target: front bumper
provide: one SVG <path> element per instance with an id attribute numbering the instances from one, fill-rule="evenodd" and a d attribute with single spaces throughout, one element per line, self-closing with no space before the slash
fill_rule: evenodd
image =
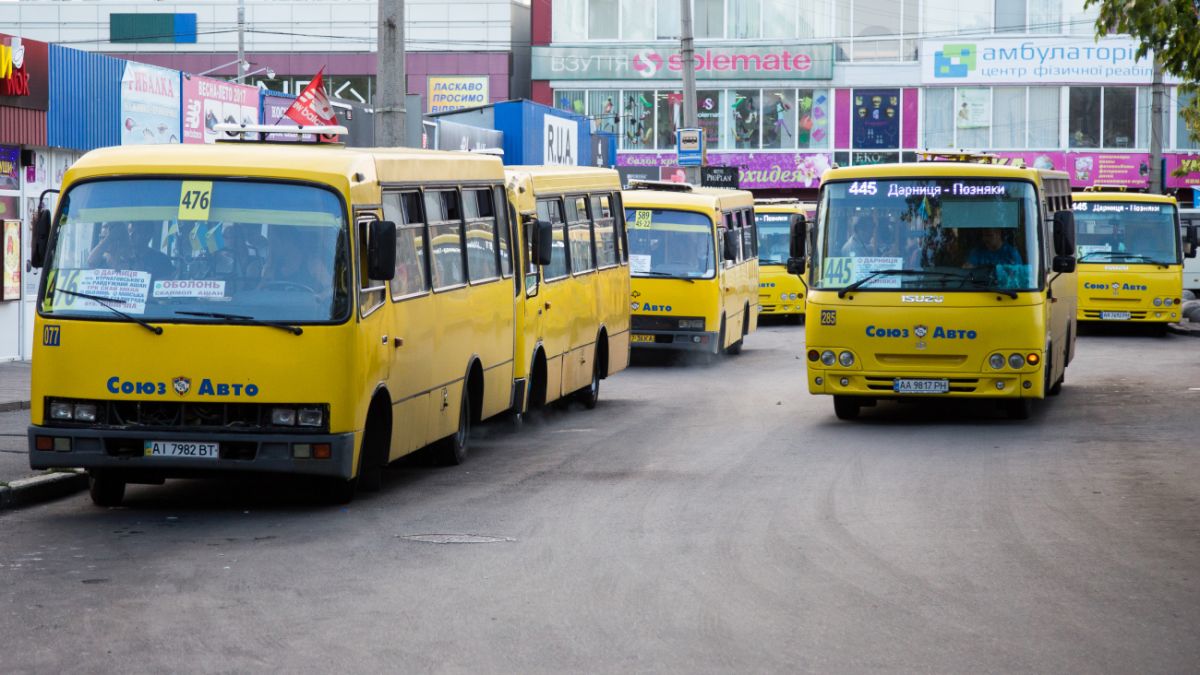
<path id="1" fill-rule="evenodd" d="M 633 330 L 631 334 L 630 346 L 634 349 L 652 349 L 718 353 L 720 349 L 717 332 L 683 331 L 659 331 Z M 654 341 L 647 341 L 643 336 L 650 336 Z"/>
<path id="2" fill-rule="evenodd" d="M 337 477 L 349 480 L 354 475 L 355 433 L 327 434 L 241 434 L 202 432 L 125 431 L 104 429 L 50 427 L 32 425 L 28 429 L 30 468 L 35 469 L 78 468 L 111 470 L 158 477 L 183 478 L 234 472 L 273 473 Z M 141 452 L 144 441 L 215 442 L 220 444 L 220 456 L 215 459 L 172 457 L 146 457 Z M 329 459 L 300 459 L 292 457 L 292 445 L 326 443 L 332 447 Z M 37 436 L 69 439 L 70 449 L 65 451 L 37 450 Z"/>
<path id="3" fill-rule="evenodd" d="M 803 300 L 798 300 L 785 303 L 770 304 L 760 301 L 760 314 L 765 315 L 803 315 L 805 312 L 805 305 Z"/>
<path id="4" fill-rule="evenodd" d="M 936 372 L 900 373 L 892 371 L 861 371 L 829 369 L 808 368 L 809 393 L 844 396 L 857 396 L 873 398 L 986 398 L 991 399 L 1044 398 L 1041 369 L 1031 372 L 991 373 Z M 893 388 L 895 379 L 948 380 L 949 393 L 897 393 Z"/>
<path id="5" fill-rule="evenodd" d="M 1077 321 L 1119 324 L 1124 323 L 1164 323 L 1179 322 L 1182 312 L 1182 306 L 1158 307 L 1148 309 L 1114 310 L 1081 306 L 1077 310 Z M 1103 317 L 1102 313 L 1115 312 L 1129 312 L 1129 318 L 1112 319 Z"/>

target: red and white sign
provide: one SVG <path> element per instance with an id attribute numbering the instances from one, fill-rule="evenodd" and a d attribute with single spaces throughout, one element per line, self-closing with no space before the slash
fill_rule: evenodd
<path id="1" fill-rule="evenodd" d="M 303 126 L 325 126 L 336 125 L 338 121 L 336 116 L 323 89 L 323 67 L 298 96 L 286 113 L 286 116 Z"/>

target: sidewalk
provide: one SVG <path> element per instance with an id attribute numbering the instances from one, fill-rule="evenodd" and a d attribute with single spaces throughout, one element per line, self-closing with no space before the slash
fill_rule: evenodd
<path id="1" fill-rule="evenodd" d="M 30 470 L 27 446 L 27 426 L 29 422 L 31 363 L 26 361 L 0 363 L 0 510 L 39 502 L 77 492 L 87 487 L 86 477 L 82 474 L 59 472 L 49 473 Z"/>

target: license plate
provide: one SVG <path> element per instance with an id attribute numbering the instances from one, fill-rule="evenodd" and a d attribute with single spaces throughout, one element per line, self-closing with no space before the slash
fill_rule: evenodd
<path id="1" fill-rule="evenodd" d="M 948 380 L 942 379 L 895 379 L 893 386 L 894 392 L 904 394 L 941 394 L 948 393 L 949 389 L 949 385 Z"/>
<path id="2" fill-rule="evenodd" d="M 631 334 L 631 342 L 638 343 L 651 343 L 655 342 L 655 335 Z"/>
<path id="3" fill-rule="evenodd" d="M 1131 319 L 1131 312 L 1103 311 L 1099 313 L 1102 320 L 1117 320 L 1126 321 Z"/>
<path id="4" fill-rule="evenodd" d="M 215 443 L 160 441 L 144 441 L 144 457 L 181 457 L 203 459 L 217 459 L 219 455 L 219 444 Z"/>

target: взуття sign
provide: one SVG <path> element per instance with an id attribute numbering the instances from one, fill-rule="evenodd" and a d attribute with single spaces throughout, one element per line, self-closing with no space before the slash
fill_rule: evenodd
<path id="1" fill-rule="evenodd" d="M 577 47 L 532 47 L 532 80 L 601 80 L 622 79 L 679 80 L 683 69 L 683 61 L 676 46 L 664 44 L 629 44 Z M 693 63 L 697 78 L 703 80 L 770 78 L 774 80 L 818 80 L 832 78 L 833 55 L 832 44 L 783 45 L 739 44 L 738 45 L 696 46 Z"/>

